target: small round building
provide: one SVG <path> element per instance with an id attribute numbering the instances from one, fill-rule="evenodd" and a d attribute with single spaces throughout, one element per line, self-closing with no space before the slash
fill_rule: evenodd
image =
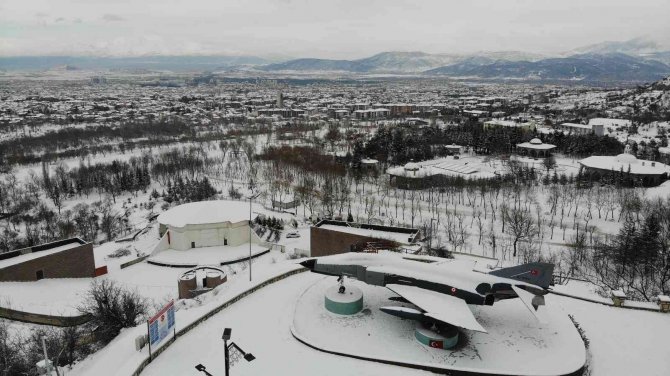
<path id="1" fill-rule="evenodd" d="M 158 216 L 159 230 L 161 238 L 165 235 L 169 248 L 177 250 L 186 250 L 192 248 L 219 246 L 230 246 L 234 247 L 249 242 L 250 238 L 249 223 L 251 217 L 252 221 L 256 215 L 250 212 L 249 203 L 242 201 L 234 201 L 218 200 L 216 201 L 203 201 L 184 204 L 174 207 Z M 251 239 L 252 242 L 258 242 L 258 239 Z"/>

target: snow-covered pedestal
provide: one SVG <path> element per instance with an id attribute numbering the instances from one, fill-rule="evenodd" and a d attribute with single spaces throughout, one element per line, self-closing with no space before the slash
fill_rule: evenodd
<path id="1" fill-rule="evenodd" d="M 459 337 L 459 332 L 454 326 L 445 326 L 440 329 L 439 333 L 431 328 L 427 327 L 418 322 L 415 331 L 415 338 L 422 344 L 431 348 L 446 349 L 450 349 L 457 345 Z"/>
<path id="2" fill-rule="evenodd" d="M 342 315 L 352 315 L 361 311 L 363 307 L 363 294 L 361 290 L 354 286 L 347 286 L 342 294 L 339 291 L 339 286 L 335 285 L 326 290 L 324 299 L 325 303 L 325 308 L 330 312 Z"/>

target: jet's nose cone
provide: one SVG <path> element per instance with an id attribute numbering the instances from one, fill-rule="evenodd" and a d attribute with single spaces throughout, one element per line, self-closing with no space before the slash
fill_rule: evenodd
<path id="1" fill-rule="evenodd" d="M 310 259 L 302 262 L 299 264 L 311 270 L 313 270 L 316 263 L 316 259 Z"/>

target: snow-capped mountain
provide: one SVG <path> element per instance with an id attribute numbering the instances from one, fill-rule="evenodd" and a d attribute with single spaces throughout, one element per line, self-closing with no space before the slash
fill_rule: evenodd
<path id="1" fill-rule="evenodd" d="M 629 81 L 633 82 L 648 81 L 654 81 L 664 77 L 670 73 L 670 66 L 657 61 L 649 60 L 620 53 L 592 54 L 583 54 L 562 58 L 549 58 L 533 62 L 525 61 L 512 62 L 506 61 L 498 61 L 488 64 L 474 64 L 470 62 L 464 62 L 434 69 L 426 72 L 428 74 L 461 77 L 473 77 L 491 79 L 531 79 L 554 80 L 607 81 Z"/>
<path id="2" fill-rule="evenodd" d="M 630 55 L 643 55 L 662 51 L 663 49 L 659 43 L 647 37 L 640 37 L 624 41 L 607 41 L 582 47 L 576 49 L 568 52 L 567 55 L 582 54 L 593 53 L 597 54 L 622 53 Z"/>
<path id="3" fill-rule="evenodd" d="M 419 51 L 405 52 L 392 51 L 377 54 L 367 58 L 352 60 L 306 59 L 297 59 L 275 64 L 270 64 L 260 69 L 267 71 L 340 71 L 358 73 L 419 73 L 439 67 L 466 62 L 482 64 L 487 64 L 498 60 L 511 61 L 529 60 L 534 61 L 541 58 L 541 55 L 515 51 L 481 52 L 472 55 L 450 54 L 431 54 Z"/>

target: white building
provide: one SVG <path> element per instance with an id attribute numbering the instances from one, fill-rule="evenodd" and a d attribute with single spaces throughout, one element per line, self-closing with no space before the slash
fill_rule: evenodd
<path id="1" fill-rule="evenodd" d="M 510 120 L 492 119 L 483 123 L 484 129 L 488 129 L 496 127 L 520 128 L 526 131 L 530 131 L 535 130 L 536 126 L 534 122 L 521 122 L 521 123 L 514 121 Z"/>
<path id="2" fill-rule="evenodd" d="M 659 151 L 660 156 L 661 160 L 669 164 L 670 164 L 670 147 L 659 147 L 658 151 Z"/>
<path id="3" fill-rule="evenodd" d="M 612 128 L 622 127 L 626 128 L 632 126 L 632 121 L 624 119 L 606 118 L 594 118 L 589 120 L 589 125 L 598 125 L 608 129 L 614 129 Z"/>
<path id="4" fill-rule="evenodd" d="M 158 216 L 159 230 L 164 249 L 185 250 L 192 248 L 219 246 L 228 246 L 235 247 L 249 242 L 250 232 L 252 243 L 259 244 L 263 241 L 253 231 L 249 232 L 250 208 L 248 202 L 240 201 L 220 201 L 206 201 L 183 204 L 175 207 Z M 252 220 L 257 215 L 252 213 Z"/>
<path id="5" fill-rule="evenodd" d="M 616 156 L 592 156 L 579 161 L 580 165 L 590 174 L 622 173 L 630 174 L 643 180 L 644 186 L 652 186 L 657 185 L 667 179 L 670 172 L 670 166 L 660 162 L 638 159 L 630 153 L 630 146 L 627 146 L 625 152 Z"/>
<path id="6" fill-rule="evenodd" d="M 585 125 L 586 124 L 570 123 L 562 123 L 557 128 L 567 134 L 580 135 L 587 135 L 593 133 L 598 136 L 604 136 L 604 128 L 603 124 L 597 124 L 597 123 Z"/>

